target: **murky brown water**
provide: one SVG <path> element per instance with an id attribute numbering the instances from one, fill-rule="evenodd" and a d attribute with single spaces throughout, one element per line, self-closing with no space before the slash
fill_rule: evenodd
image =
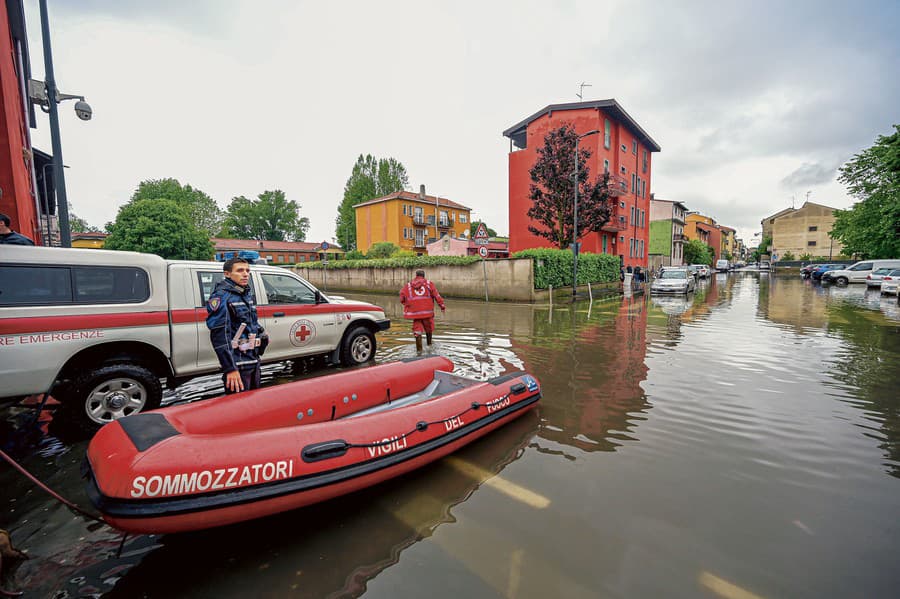
<path id="1" fill-rule="evenodd" d="M 183 535 L 130 537 L 120 558 L 113 556 L 120 537 L 105 527 L 87 523 L 46 498 L 8 468 L 0 467 L 0 523 L 33 557 L 4 582 L 42 597 L 102 593 L 117 597 L 341 597 L 750 597 L 894 597 L 900 584 L 900 533 L 900 305 L 857 286 L 830 289 L 798 279 L 751 274 L 719 275 L 688 299 L 639 297 L 553 307 L 449 301 L 446 317 L 439 317 L 435 351 L 454 360 L 458 373 L 483 379 L 522 368 L 540 377 L 545 395 L 538 410 L 444 460 L 402 478 L 329 503 L 223 529 Z M 25 465 L 65 495 L 87 505 L 78 470 L 86 443 L 64 441 L 23 425 L 27 411 L 5 409 L 4 446 L 19 453 Z M 393 296 L 367 296 L 387 308 L 396 326 L 380 338 L 379 362 L 413 354 L 412 337 Z M 183 401 L 209 394 L 207 378 L 186 386 L 174 400 Z M 288 368 L 269 368 L 269 383 L 290 377 Z"/>

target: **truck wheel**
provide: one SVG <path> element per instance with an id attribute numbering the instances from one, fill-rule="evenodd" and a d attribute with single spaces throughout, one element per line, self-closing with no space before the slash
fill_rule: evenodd
<path id="1" fill-rule="evenodd" d="M 374 359 L 376 349 L 376 341 L 372 332 L 364 326 L 357 326 L 349 331 L 342 342 L 341 359 L 344 366 L 353 366 L 361 364 Z"/>
<path id="2" fill-rule="evenodd" d="M 71 424 L 85 430 L 94 430 L 103 425 L 125 416 L 153 409 L 159 407 L 162 397 L 162 387 L 158 378 L 145 367 L 133 364 L 113 364 L 90 370 L 75 379 L 70 390 L 65 396 L 61 408 L 66 415 L 71 417 Z"/>

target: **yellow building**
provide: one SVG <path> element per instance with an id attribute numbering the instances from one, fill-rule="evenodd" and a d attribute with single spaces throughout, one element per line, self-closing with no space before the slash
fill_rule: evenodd
<path id="1" fill-rule="evenodd" d="M 720 225 L 719 227 L 721 232 L 721 242 L 722 256 L 731 256 L 731 260 L 734 261 L 738 259 L 738 252 L 736 236 L 736 230 L 730 227 Z"/>
<path id="2" fill-rule="evenodd" d="M 108 235 L 107 233 L 93 232 L 87 232 L 83 233 L 71 233 L 71 247 L 76 248 L 84 248 L 99 249 L 104 247 L 105 240 Z"/>
<path id="3" fill-rule="evenodd" d="M 788 251 L 797 259 L 806 254 L 816 257 L 830 258 L 839 255 L 843 248 L 842 244 L 829 236 L 835 219 L 834 208 L 806 201 L 799 209 L 787 209 L 762 221 L 764 236 L 769 230 L 772 240 L 772 249 L 773 259 L 781 259 Z"/>
<path id="4" fill-rule="evenodd" d="M 471 209 L 447 199 L 426 195 L 423 184 L 418 194 L 406 191 L 397 192 L 359 204 L 355 206 L 357 249 L 366 253 L 375 243 L 390 242 L 402 248 L 421 254 L 426 254 L 426 245 L 446 234 L 453 238 L 468 238 L 471 219 Z"/>

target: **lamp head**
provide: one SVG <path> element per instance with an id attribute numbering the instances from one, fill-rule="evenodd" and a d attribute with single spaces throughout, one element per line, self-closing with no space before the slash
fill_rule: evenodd
<path id="1" fill-rule="evenodd" d="M 74 107 L 77 117 L 85 121 L 91 120 L 92 116 L 92 109 L 90 105 L 83 100 L 79 100 Z"/>

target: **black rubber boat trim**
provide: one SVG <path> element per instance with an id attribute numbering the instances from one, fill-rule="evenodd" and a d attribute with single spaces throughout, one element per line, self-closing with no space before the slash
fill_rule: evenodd
<path id="1" fill-rule="evenodd" d="M 527 398 L 464 427 L 452 431 L 440 437 L 398 452 L 372 460 L 317 474 L 242 488 L 191 496 L 181 496 L 163 499 L 147 499 L 133 500 L 110 498 L 101 493 L 91 469 L 86 491 L 92 504 L 104 515 L 117 518 L 154 518 L 228 507 L 292 494 L 342 482 L 388 468 L 428 453 L 440 447 L 458 440 L 486 426 L 504 418 L 537 402 L 542 397 L 539 392 Z"/>

